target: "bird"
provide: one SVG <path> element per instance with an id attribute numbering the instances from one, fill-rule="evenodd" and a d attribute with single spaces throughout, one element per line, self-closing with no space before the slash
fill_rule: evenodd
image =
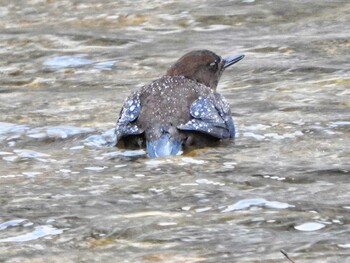
<path id="1" fill-rule="evenodd" d="M 130 149 L 146 148 L 147 155 L 152 158 L 157 157 L 179 155 L 185 148 L 190 146 L 199 147 L 209 146 L 223 139 L 231 139 L 235 137 L 235 126 L 231 114 L 230 106 L 224 97 L 216 91 L 219 80 L 225 69 L 243 59 L 244 55 L 233 55 L 223 58 L 211 51 L 205 50 L 194 50 L 187 53 L 178 60 L 166 71 L 165 75 L 131 93 L 125 100 L 118 116 L 115 131 L 114 146 Z"/>

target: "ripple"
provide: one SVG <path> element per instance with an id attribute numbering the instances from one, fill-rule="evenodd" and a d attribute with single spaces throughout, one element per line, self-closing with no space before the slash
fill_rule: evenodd
<path id="1" fill-rule="evenodd" d="M 261 124 L 253 124 L 255 125 L 243 126 L 244 131 L 245 130 L 266 130 L 266 129 L 271 127 L 272 126 Z"/>
<path id="2" fill-rule="evenodd" d="M 273 180 L 282 181 L 287 179 L 284 177 L 276 176 L 264 175 L 263 178 L 271 179 Z"/>
<path id="3" fill-rule="evenodd" d="M 80 127 L 65 125 L 53 126 L 49 126 L 39 127 L 33 128 L 27 125 L 21 125 L 12 123 L 8 123 L 0 122 L 0 135 L 0 140 L 4 140 L 17 139 L 23 134 L 30 138 L 37 139 L 65 139 L 69 137 L 93 132 L 96 129 L 85 127 Z M 110 131 L 107 131 L 101 135 L 107 138 L 112 137 Z M 106 140 L 103 141 L 106 142 Z"/>
<path id="4" fill-rule="evenodd" d="M 17 226 L 24 222 L 25 221 L 27 220 L 23 219 L 12 219 L 14 220 L 10 220 L 0 224 L 0 230 L 3 230 L 9 227 Z"/>
<path id="5" fill-rule="evenodd" d="M 341 126 L 350 126 L 350 121 L 334 121 L 336 122 L 331 122 L 330 121 L 329 126 L 333 128 Z"/>
<path id="6" fill-rule="evenodd" d="M 218 182 L 216 182 L 211 180 L 205 179 L 197 179 L 195 182 L 199 184 L 203 184 L 214 185 L 218 185 L 222 186 L 226 184 Z"/>
<path id="7" fill-rule="evenodd" d="M 177 225 L 177 223 L 175 222 L 159 222 L 158 225 L 161 226 L 170 226 Z"/>
<path id="8" fill-rule="evenodd" d="M 232 205 L 229 206 L 221 212 L 229 212 L 233 211 L 246 209 L 251 207 L 254 206 L 265 207 L 277 209 L 285 209 L 290 207 L 294 207 L 294 206 L 287 203 L 280 202 L 276 201 L 268 201 L 264 199 L 260 198 L 256 198 L 258 199 L 247 199 L 241 200 Z"/>
<path id="9" fill-rule="evenodd" d="M 184 157 L 180 159 L 184 162 L 182 163 L 180 164 L 203 164 L 207 163 L 207 161 L 196 159 L 189 157 Z"/>
<path id="10" fill-rule="evenodd" d="M 84 140 L 84 144 L 88 146 L 98 147 L 102 147 L 108 145 L 114 145 L 115 143 L 115 130 L 116 129 L 112 128 L 100 134 L 91 135 Z"/>
<path id="11" fill-rule="evenodd" d="M 148 166 L 153 167 L 157 167 L 162 164 L 166 163 L 166 161 L 165 160 L 151 159 L 146 161 L 145 160 L 145 164 Z"/>
<path id="12" fill-rule="evenodd" d="M 10 152 L 0 152 L 0 156 L 3 155 L 12 155 L 12 153 Z"/>
<path id="13" fill-rule="evenodd" d="M 0 242 L 23 242 L 30 241 L 38 239 L 42 237 L 54 235 L 58 235 L 63 233 L 64 229 L 58 229 L 50 225 L 42 225 L 40 226 L 36 226 L 32 232 L 17 236 L 16 236 L 0 239 Z"/>
<path id="14" fill-rule="evenodd" d="M 304 223 L 300 225 L 298 225 L 294 227 L 296 230 L 303 231 L 316 231 L 321 229 L 325 227 L 325 225 L 320 223 L 314 222 L 307 222 L 305 223 Z"/>
<path id="15" fill-rule="evenodd" d="M 245 137 L 251 137 L 259 141 L 267 139 L 271 139 L 280 140 L 293 138 L 302 136 L 304 135 L 302 131 L 294 131 L 296 132 L 280 134 L 276 133 L 266 133 L 262 135 L 251 132 L 244 132 L 243 135 Z"/>
<path id="16" fill-rule="evenodd" d="M 350 250 L 350 243 L 346 244 L 338 244 L 338 247 L 343 248 L 349 248 Z"/>
<path id="17" fill-rule="evenodd" d="M 65 139 L 71 136 L 88 133 L 95 131 L 91 128 L 78 127 L 72 126 L 65 126 L 63 125 L 61 126 L 43 127 L 31 129 L 27 134 L 28 137 L 39 139 L 50 138 Z"/>
<path id="18" fill-rule="evenodd" d="M 116 157 L 122 156 L 125 157 L 140 157 L 145 155 L 146 153 L 147 152 L 143 149 L 138 149 L 140 150 L 120 150 L 106 153 L 102 154 L 102 157 L 106 157 L 112 159 Z"/>
<path id="19" fill-rule="evenodd" d="M 142 149 L 138 150 L 126 150 L 120 153 L 122 154 L 119 155 L 126 157 L 137 157 L 144 156 L 146 153 L 146 151 Z"/>
<path id="20" fill-rule="evenodd" d="M 29 177 L 34 177 L 38 175 L 41 175 L 43 173 L 39 172 L 22 172 L 23 175 Z"/>
<path id="21" fill-rule="evenodd" d="M 44 66 L 48 68 L 56 70 L 60 70 L 66 68 L 77 68 L 90 65 L 99 70 L 111 70 L 117 61 L 115 60 L 95 61 L 91 59 L 86 58 L 88 54 L 77 54 L 75 55 L 58 56 L 46 59 L 43 63 Z"/>
<path id="22" fill-rule="evenodd" d="M 24 132 L 30 128 L 26 125 L 13 124 L 13 123 L 0 122 L 0 134 L 13 133 L 20 133 Z"/>
<path id="23" fill-rule="evenodd" d="M 70 67 L 78 67 L 91 64 L 95 61 L 85 58 L 88 55 L 82 54 L 77 54 L 79 55 L 65 56 L 58 56 L 50 58 L 44 61 L 43 65 L 47 67 L 52 68 L 57 70 Z"/>
<path id="24" fill-rule="evenodd" d="M 18 156 L 12 155 L 8 155 L 10 156 L 6 156 L 2 158 L 4 160 L 10 162 L 16 162 L 14 161 L 18 160 Z"/>
<path id="25" fill-rule="evenodd" d="M 86 170 L 93 171 L 101 171 L 109 167 L 103 166 L 89 166 L 91 167 L 87 167 L 83 168 Z"/>
<path id="26" fill-rule="evenodd" d="M 244 132 L 243 135 L 245 137 L 251 137 L 259 141 L 265 139 L 265 137 L 261 135 L 256 134 L 251 132 Z"/>
<path id="27" fill-rule="evenodd" d="M 95 63 L 94 68 L 98 69 L 111 70 L 115 64 L 117 62 L 114 60 L 110 60 L 112 61 L 106 61 Z"/>
<path id="28" fill-rule="evenodd" d="M 48 157 L 51 155 L 43 153 L 32 150 L 24 149 L 17 149 L 13 151 L 16 153 L 17 153 L 18 156 L 24 158 L 37 158 Z"/>
<path id="29" fill-rule="evenodd" d="M 218 25 L 211 25 L 204 27 L 194 27 L 193 30 L 199 32 L 208 32 L 219 31 L 223 30 L 228 29 L 231 27 L 228 25 L 216 24 Z"/>
<path id="30" fill-rule="evenodd" d="M 205 211 L 209 211 L 213 208 L 211 207 L 205 207 L 201 208 L 198 208 L 194 210 L 198 213 L 207 212 Z"/>

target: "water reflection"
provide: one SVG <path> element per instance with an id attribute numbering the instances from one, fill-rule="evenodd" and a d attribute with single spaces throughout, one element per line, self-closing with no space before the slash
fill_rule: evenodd
<path id="1" fill-rule="evenodd" d="M 229 206 L 221 212 L 230 212 L 236 210 L 240 210 L 249 208 L 253 206 L 261 206 L 271 208 L 280 209 L 284 209 L 290 207 L 295 207 L 292 205 L 288 205 L 290 204 L 274 201 L 268 201 L 264 199 L 260 198 L 262 199 L 249 199 L 241 200 L 238 202 L 234 204 Z"/>
<path id="2" fill-rule="evenodd" d="M 0 239 L 0 242 L 23 242 L 35 240 L 39 238 L 46 237 L 48 236 L 62 234 L 63 232 L 63 230 L 56 229 L 49 225 L 45 225 L 41 226 L 36 226 L 32 232 L 17 236 Z"/>
<path id="3" fill-rule="evenodd" d="M 79 55 L 67 56 L 59 56 L 46 59 L 43 63 L 43 66 L 47 67 L 48 69 L 59 70 L 67 68 L 77 68 L 88 65 L 92 66 L 97 69 L 104 70 L 111 70 L 114 65 L 117 62 L 112 60 L 108 61 L 97 61 L 97 62 L 87 58 L 87 54 L 77 54 Z"/>
<path id="4" fill-rule="evenodd" d="M 282 1 L 271 3 L 256 1 L 123 1 L 30 1 L 5 2 L 0 8 L 1 24 L 0 65 L 0 211 L 0 261 L 8 262 L 49 261 L 179 262 L 281 262 L 285 259 L 279 250 L 284 249 L 296 263 L 321 261 L 345 262 L 349 256 L 349 146 L 350 124 L 349 105 L 349 34 L 344 25 L 349 24 L 349 5 L 343 1 Z M 127 151 L 111 147 L 117 113 L 125 97 L 131 90 L 159 77 L 180 55 L 194 48 L 207 48 L 223 55 L 240 52 L 247 55 L 242 64 L 223 76 L 219 89 L 228 100 L 239 132 L 235 142 L 224 143 L 218 147 L 200 149 L 169 158 L 148 159 L 143 151 Z"/>
<path id="5" fill-rule="evenodd" d="M 307 222 L 305 223 L 304 223 L 300 225 L 298 225 L 294 227 L 296 230 L 303 231 L 314 231 L 319 230 L 325 227 L 325 225 L 320 223 L 314 222 Z"/>

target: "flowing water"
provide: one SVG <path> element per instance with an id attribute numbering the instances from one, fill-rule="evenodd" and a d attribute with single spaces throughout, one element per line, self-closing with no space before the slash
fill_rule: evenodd
<path id="1" fill-rule="evenodd" d="M 0 10 L 0 262 L 291 262 L 280 251 L 285 251 L 294 262 L 349 262 L 350 258 L 350 45 L 350 1 L 261 1 L 255 0 L 177 1 L 17 0 L 9 1 L 1 0 Z M 123 100 L 131 91 L 162 75 L 171 64 L 187 51 L 202 48 L 209 49 L 223 56 L 239 53 L 245 54 L 246 58 L 224 72 L 218 89 L 229 101 L 238 132 L 235 142 L 224 143 L 218 147 L 202 149 L 181 156 L 153 159 L 146 158 L 144 151 L 127 151 L 108 146 L 106 142 L 112 137 L 116 118 Z"/>

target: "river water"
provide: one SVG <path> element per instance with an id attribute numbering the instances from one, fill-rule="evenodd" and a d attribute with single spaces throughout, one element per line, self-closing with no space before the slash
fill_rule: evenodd
<path id="1" fill-rule="evenodd" d="M 285 251 L 294 262 L 348 262 L 350 257 L 350 88 L 350 1 L 260 1 L 256 0 L 214 1 L 116 1 L 48 0 L 8 1 L 2 0 L 0 9 L 0 262 L 277 262 L 291 262 L 280 251 Z M 218 89 L 229 101 L 238 132 L 235 142 L 225 143 L 217 147 L 197 150 L 181 156 L 153 159 L 146 158 L 144 151 L 127 151 L 108 146 L 122 101 L 133 90 L 162 75 L 171 64 L 187 51 L 201 48 L 209 49 L 223 56 L 242 53 L 247 57 L 224 72 Z"/>

